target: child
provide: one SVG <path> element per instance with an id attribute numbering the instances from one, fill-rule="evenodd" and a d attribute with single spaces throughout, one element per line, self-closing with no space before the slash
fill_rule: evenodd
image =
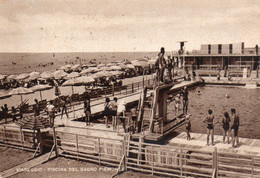
<path id="1" fill-rule="evenodd" d="M 191 124 L 190 119 L 191 114 L 187 114 L 189 115 L 186 115 L 185 120 L 186 118 L 186 123 L 185 124 L 187 136 L 187 140 L 191 140 L 190 132 L 191 128 Z"/>

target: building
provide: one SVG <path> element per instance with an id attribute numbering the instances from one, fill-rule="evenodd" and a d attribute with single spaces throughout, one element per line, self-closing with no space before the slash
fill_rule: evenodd
<path id="1" fill-rule="evenodd" d="M 199 70 L 201 65 L 218 65 L 223 69 L 229 66 L 229 65 L 246 66 L 244 65 L 249 66 L 252 70 L 256 70 L 260 64 L 259 59 L 260 61 L 260 57 L 258 53 L 258 45 L 255 46 L 257 47 L 249 48 L 245 48 L 244 44 L 243 42 L 239 43 L 227 44 L 202 44 L 201 47 L 200 51 L 198 50 L 194 50 L 190 53 L 181 56 L 179 55 L 174 56 L 182 60 L 183 56 L 185 60 L 185 65 L 195 64 Z"/>

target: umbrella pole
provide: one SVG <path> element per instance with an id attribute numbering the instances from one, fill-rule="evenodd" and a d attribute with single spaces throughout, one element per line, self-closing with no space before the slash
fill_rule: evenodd
<path id="1" fill-rule="evenodd" d="M 40 98 L 42 102 L 42 94 L 40 90 Z"/>
<path id="2" fill-rule="evenodd" d="M 21 103 L 23 103 L 23 100 L 22 95 L 20 95 L 21 99 Z"/>
<path id="3" fill-rule="evenodd" d="M 74 94 L 74 89 L 72 85 L 72 94 Z"/>

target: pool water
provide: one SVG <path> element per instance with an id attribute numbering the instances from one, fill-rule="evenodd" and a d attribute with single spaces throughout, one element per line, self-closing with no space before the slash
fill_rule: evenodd
<path id="1" fill-rule="evenodd" d="M 260 139 L 260 89 L 247 89 L 243 87 L 237 87 L 215 86 L 199 86 L 189 90 L 189 107 L 188 113 L 192 114 L 191 118 L 192 132 L 201 133 L 206 133 L 206 126 L 202 121 L 207 115 L 208 109 L 212 109 L 215 119 L 220 123 L 215 125 L 215 134 L 222 135 L 223 131 L 222 126 L 222 120 L 225 110 L 231 116 L 230 109 L 235 107 L 237 114 L 240 118 L 239 137 L 253 138 Z M 175 115 L 173 102 L 168 107 L 169 114 L 168 118 L 173 118 Z M 177 130 L 178 132 L 185 131 L 184 126 Z M 198 95 L 198 91 L 200 91 L 200 95 Z"/>

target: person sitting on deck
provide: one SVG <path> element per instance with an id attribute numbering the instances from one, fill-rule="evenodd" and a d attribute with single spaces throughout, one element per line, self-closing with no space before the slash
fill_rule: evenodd
<path id="1" fill-rule="evenodd" d="M 54 123 L 55 115 L 55 108 L 53 104 L 53 101 L 49 101 L 46 107 L 46 110 L 49 117 L 51 126 L 53 127 Z"/>
<path id="2" fill-rule="evenodd" d="M 125 105 L 126 105 L 125 101 L 123 101 L 118 105 L 117 112 L 117 120 L 121 119 L 119 120 L 122 122 L 124 130 L 125 133 L 126 131 L 125 122 L 125 118 L 120 118 L 122 117 L 120 116 L 125 117 L 125 113 L 126 109 Z M 118 128 L 118 132 L 119 130 L 119 123 L 118 121 L 118 127 L 117 125 Z"/>
<path id="3" fill-rule="evenodd" d="M 208 116 L 206 116 L 203 120 L 203 121 L 206 125 L 207 129 L 207 147 L 209 144 L 209 137 L 211 134 L 212 145 L 214 145 L 214 124 L 216 124 L 212 122 L 214 122 L 214 115 L 212 114 L 213 112 L 210 108 L 208 111 Z"/>
<path id="4" fill-rule="evenodd" d="M 236 115 L 236 111 L 235 109 L 231 109 L 231 116 L 232 114 L 231 118 L 232 124 L 231 128 L 232 134 L 232 146 L 233 148 L 238 146 L 239 142 L 238 144 L 238 131 L 240 122 L 239 121 L 239 116 Z M 236 145 L 235 147 L 235 143 L 236 141 Z"/>

